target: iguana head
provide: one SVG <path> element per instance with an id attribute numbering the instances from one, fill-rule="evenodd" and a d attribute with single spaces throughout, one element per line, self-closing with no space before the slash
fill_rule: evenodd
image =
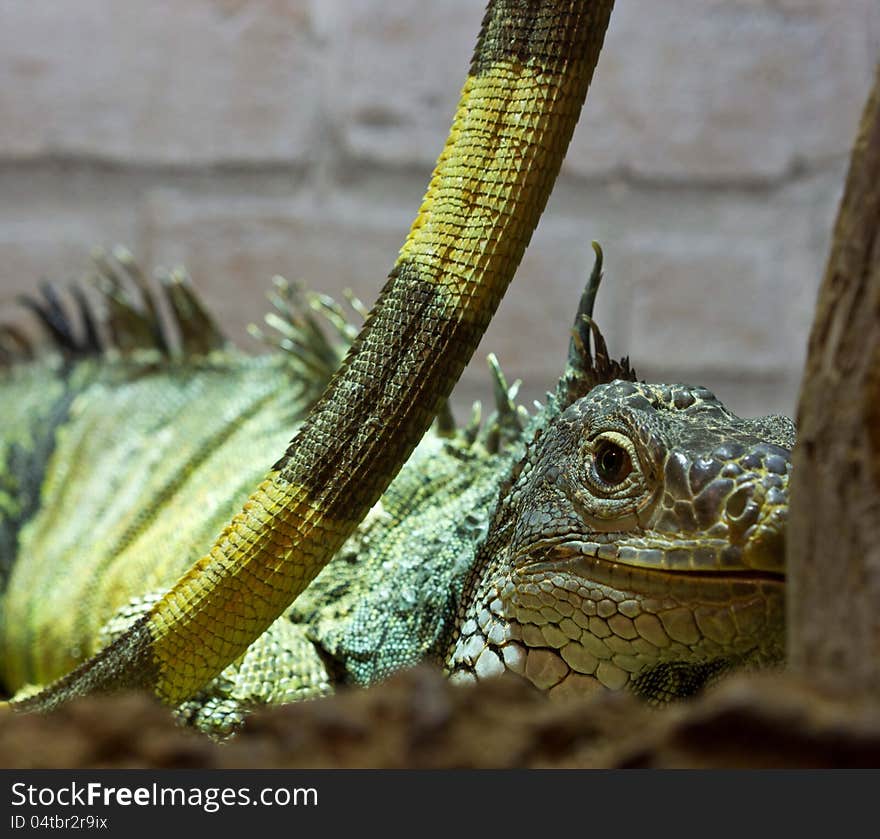
<path id="1" fill-rule="evenodd" d="M 652 385 L 617 380 L 597 386 L 572 404 L 536 436 L 499 505 L 483 550 L 484 558 L 464 595 L 472 602 L 448 664 L 454 672 L 481 674 L 507 667 L 524 673 L 537 685 L 560 692 L 597 686 L 630 687 L 657 700 L 688 693 L 733 664 L 778 661 L 783 655 L 784 539 L 791 449 L 795 433 L 792 421 L 779 416 L 742 420 L 728 411 L 708 390 L 680 385 Z"/>

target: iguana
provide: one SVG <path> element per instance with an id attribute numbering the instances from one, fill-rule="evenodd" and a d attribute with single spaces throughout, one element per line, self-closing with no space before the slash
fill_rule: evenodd
<path id="1" fill-rule="evenodd" d="M 108 308 L 109 351 L 85 303 L 78 334 L 50 288 L 35 308 L 54 334 L 62 354 L 12 365 L 1 380 L 0 539 L 5 587 L 0 603 L 0 668 L 16 710 L 43 710 L 88 692 L 146 688 L 203 729 L 225 733 L 254 705 L 319 695 L 342 683 L 370 683 L 424 658 L 440 661 L 454 679 L 484 678 L 511 668 L 552 693 L 627 686 L 657 701 L 689 693 L 730 665 L 779 661 L 783 651 L 783 543 L 792 423 L 783 417 L 738 420 L 704 388 L 637 383 L 626 362 L 612 362 L 588 315 L 594 288 L 584 296 L 566 371 L 548 401 L 527 421 L 496 371 L 500 410 L 485 429 L 425 435 L 499 303 L 542 212 L 587 92 L 611 10 L 611 0 L 490 0 L 453 126 L 415 221 L 380 297 L 321 396 L 315 397 L 336 360 L 335 350 L 283 293 L 276 300 L 287 316 L 272 320 L 289 352 L 249 358 L 224 345 L 185 283 L 173 277 L 166 290 L 180 326 L 183 353 L 175 355 L 148 293 L 138 311 L 126 298 L 120 275 L 144 285 L 126 253 L 99 262 Z M 17 332 L 6 331 L 3 345 L 18 350 Z M 349 336 L 332 305 L 331 318 Z"/>

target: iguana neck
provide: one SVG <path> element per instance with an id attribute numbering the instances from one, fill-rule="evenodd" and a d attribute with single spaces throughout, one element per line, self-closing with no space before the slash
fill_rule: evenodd
<path id="1" fill-rule="evenodd" d="M 270 625 L 321 570 L 384 491 L 429 426 L 471 356 L 513 276 L 549 196 L 585 98 L 614 0 L 490 0 L 455 119 L 420 209 L 380 298 L 339 370 L 282 457 L 202 559 L 127 634 L 46 691 L 22 703 L 22 707 L 47 707 L 81 693 L 131 686 L 149 688 L 167 703 L 180 703 L 214 677 Z"/>

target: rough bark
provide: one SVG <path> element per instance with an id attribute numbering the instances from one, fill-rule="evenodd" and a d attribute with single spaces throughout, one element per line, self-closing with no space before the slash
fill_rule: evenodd
<path id="1" fill-rule="evenodd" d="M 863 115 L 834 231 L 833 241 L 814 316 L 798 411 L 798 443 L 794 452 L 788 551 L 789 664 L 797 673 L 818 684 L 847 691 L 865 691 L 880 697 L 880 65 Z"/>

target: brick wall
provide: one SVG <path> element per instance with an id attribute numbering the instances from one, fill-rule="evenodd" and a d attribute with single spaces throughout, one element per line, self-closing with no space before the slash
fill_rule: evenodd
<path id="1" fill-rule="evenodd" d="M 257 0 L 0 0 L 0 318 L 15 316 L 13 298 L 45 276 L 67 281 L 84 274 L 91 246 L 124 243 L 149 266 L 185 264 L 232 336 L 246 346 L 245 325 L 261 318 L 270 275 L 280 273 L 336 295 L 347 286 L 371 302 L 396 255 L 446 133 L 482 14 L 483 0 Z M 590 239 L 600 240 L 606 253 L 607 279 L 596 313 L 615 353 L 629 353 L 642 377 L 705 383 L 742 414 L 794 410 L 807 332 L 851 141 L 880 49 L 880 3 L 870 0 L 618 0 L 590 97 L 559 184 L 514 284 L 457 393 L 459 405 L 488 394 L 484 355 L 493 349 L 530 400 L 551 386 L 562 362 L 572 311 L 591 264 Z"/>

